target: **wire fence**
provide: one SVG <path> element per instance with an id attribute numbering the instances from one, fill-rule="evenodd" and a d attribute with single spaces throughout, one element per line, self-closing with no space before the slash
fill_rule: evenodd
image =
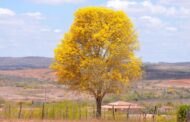
<path id="1" fill-rule="evenodd" d="M 33 104 L 29 104 L 21 102 L 17 104 L 9 104 L 3 105 L 0 109 L 0 119 L 29 119 L 54 120 L 87 120 L 96 118 L 96 107 L 93 105 L 82 104 L 76 103 L 72 104 L 60 103 L 62 104 L 53 103 L 49 103 Z M 152 108 L 154 109 L 144 109 L 140 111 L 136 112 L 131 111 L 130 109 L 124 110 L 119 111 L 121 110 L 109 109 L 111 110 L 102 109 L 102 115 L 101 119 L 106 120 L 125 120 L 143 122 L 156 122 L 157 118 L 157 116 L 161 116 L 163 115 L 166 119 L 170 119 L 173 115 L 168 112 L 162 112 L 157 109 L 157 107 Z"/>

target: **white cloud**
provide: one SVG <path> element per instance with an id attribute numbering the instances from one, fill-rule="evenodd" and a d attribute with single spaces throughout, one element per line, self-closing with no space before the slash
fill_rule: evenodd
<path id="1" fill-rule="evenodd" d="M 24 13 L 24 15 L 25 15 L 32 18 L 39 20 L 46 18 L 41 14 L 43 13 L 37 12 L 27 12 L 29 13 Z"/>
<path id="2" fill-rule="evenodd" d="M 6 16 L 15 16 L 16 15 L 15 12 L 9 9 L 5 8 L 0 8 L 0 17 L 1 15 Z"/>
<path id="3" fill-rule="evenodd" d="M 169 31 L 176 31 L 179 30 L 175 27 L 166 27 L 165 29 Z"/>
<path id="4" fill-rule="evenodd" d="M 107 7 L 112 7 L 116 9 L 121 10 L 121 9 L 124 10 L 128 7 L 131 6 L 138 4 L 137 3 L 133 1 L 134 2 L 128 1 L 114 0 L 109 0 L 107 3 Z"/>
<path id="5" fill-rule="evenodd" d="M 83 0 L 29 0 L 29 1 L 39 4 L 43 4 L 56 5 L 67 3 L 77 3 L 85 1 Z"/>
<path id="6" fill-rule="evenodd" d="M 178 6 L 188 7 L 186 8 L 190 7 L 190 1 L 188 0 L 159 0 L 159 2 L 158 3 L 166 5 L 171 5 L 172 4 Z"/>
<path id="7" fill-rule="evenodd" d="M 44 32 L 51 32 L 51 29 L 47 28 L 43 28 L 39 31 Z"/>
<path id="8" fill-rule="evenodd" d="M 135 14 L 133 13 L 137 14 L 141 13 L 145 10 L 143 8 L 142 10 L 142 5 L 141 5 L 138 3 L 134 1 L 122 0 L 108 0 L 106 6 L 110 8 L 112 8 L 118 10 L 124 10 L 128 15 L 128 13 Z"/>
<path id="9" fill-rule="evenodd" d="M 179 11 L 180 12 L 182 17 L 189 17 L 190 15 L 190 9 L 189 9 L 182 7 L 181 7 Z"/>
<path id="10" fill-rule="evenodd" d="M 147 16 L 142 16 L 141 18 L 140 16 L 139 24 L 141 22 L 147 27 L 153 28 L 156 29 L 160 29 L 168 31 L 173 32 L 178 30 L 177 27 L 170 26 L 162 21 L 161 19 L 155 17 Z"/>
<path id="11" fill-rule="evenodd" d="M 59 29 L 54 29 L 55 34 L 56 33 L 60 33 L 62 31 Z"/>
<path id="12" fill-rule="evenodd" d="M 55 34 L 52 28 L 44 24 L 40 21 L 38 19 L 35 21 L 22 14 L 18 13 L 14 15 L 16 16 L 0 16 L 0 44 L 4 46 L 0 46 L 0 52 L 4 52 L 0 54 L 0 56 L 22 56 L 33 55 L 40 56 L 48 54 L 53 54 L 53 49 L 61 38 L 60 34 L 56 33 Z M 49 48 L 41 48 L 42 45 Z M 10 51 L 5 51 L 3 50 L 8 50 Z"/>
<path id="13" fill-rule="evenodd" d="M 136 18 L 138 19 L 133 19 L 138 30 L 139 29 L 141 32 L 149 29 L 152 31 L 158 31 L 161 29 L 169 32 L 173 32 L 178 31 L 178 25 L 175 24 L 175 20 L 176 22 L 179 18 L 183 19 L 184 17 L 187 18 L 190 16 L 190 10 L 182 6 L 177 7 L 174 5 L 170 5 L 162 4 L 159 2 L 151 2 L 151 0 L 138 1 L 132 0 L 108 0 L 106 6 L 118 10 L 123 10 L 132 18 Z"/>
<path id="14" fill-rule="evenodd" d="M 158 28 L 165 26 L 164 25 L 162 21 L 158 18 L 153 17 L 149 16 L 143 16 L 139 18 L 148 25 Z"/>
<path id="15" fill-rule="evenodd" d="M 169 16 L 178 17 L 182 16 L 183 17 L 188 17 L 190 14 L 190 10 L 186 8 L 182 7 L 168 6 L 161 4 L 157 3 L 153 3 L 150 1 L 134 2 L 135 1 L 125 0 L 109 0 L 106 5 L 108 7 L 110 7 L 119 10 L 123 10 L 127 12 L 127 13 L 136 14 L 141 14 L 141 15 L 145 13 L 147 14 L 156 15 Z"/>
<path id="16" fill-rule="evenodd" d="M 175 15 L 177 11 L 176 12 L 176 8 L 172 7 L 167 7 L 157 4 L 153 4 L 149 1 L 145 1 L 141 3 L 144 8 L 148 10 L 147 11 L 151 12 L 153 14 L 158 14 L 171 15 Z"/>

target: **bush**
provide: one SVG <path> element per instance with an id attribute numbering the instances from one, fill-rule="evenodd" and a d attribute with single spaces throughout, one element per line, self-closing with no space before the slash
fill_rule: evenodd
<path id="1" fill-rule="evenodd" d="M 186 116 L 187 111 L 190 109 L 190 106 L 188 105 L 181 105 L 178 110 L 177 113 L 177 118 L 178 122 L 185 122 Z"/>

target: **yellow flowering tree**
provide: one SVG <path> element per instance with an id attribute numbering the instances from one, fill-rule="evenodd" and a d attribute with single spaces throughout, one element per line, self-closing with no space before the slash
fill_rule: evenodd
<path id="1" fill-rule="evenodd" d="M 97 109 L 96 116 L 101 118 L 101 108 L 102 100 L 106 94 L 115 93 L 120 93 L 124 85 L 130 81 L 139 79 L 141 76 L 141 61 L 135 56 L 135 52 L 138 48 L 138 44 L 137 35 L 135 31 L 132 23 L 128 16 L 124 12 L 120 11 L 114 11 L 114 10 L 102 7 L 89 7 L 76 10 L 74 21 L 69 31 L 65 35 L 61 42 L 55 50 L 55 61 L 52 66 L 52 67 L 56 72 L 58 79 L 58 81 L 66 86 L 70 89 L 80 91 L 84 91 L 90 94 L 95 98 L 96 102 Z"/>

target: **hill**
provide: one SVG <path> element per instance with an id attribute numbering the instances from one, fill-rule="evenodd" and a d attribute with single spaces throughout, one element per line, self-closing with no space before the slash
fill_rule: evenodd
<path id="1" fill-rule="evenodd" d="M 158 79 L 186 79 L 190 78 L 190 62 L 184 62 L 180 63 L 145 63 L 144 66 L 145 75 L 145 79 L 151 80 Z"/>
<path id="2" fill-rule="evenodd" d="M 52 63 L 53 59 L 44 57 L 23 57 L 19 58 L 7 57 L 1 57 L 0 60 L 0 99 L 11 100 L 15 101 L 26 100 L 36 100 L 36 101 L 44 99 L 44 89 L 48 89 L 47 91 L 48 101 L 52 101 L 56 100 L 57 101 L 65 99 L 76 99 L 75 95 L 71 92 L 66 90 L 65 87 L 56 82 L 56 78 L 54 72 L 48 68 L 51 63 Z M 125 92 L 124 98 L 130 100 L 159 99 L 163 98 L 172 99 L 190 98 L 189 92 L 190 84 L 190 61 L 185 63 L 144 63 L 143 67 L 145 76 L 144 79 L 139 82 L 132 82 L 131 89 Z M 167 91 L 168 88 L 173 88 L 174 92 Z M 81 95 L 80 98 L 82 99 L 84 95 Z M 142 97 L 142 89 L 144 94 Z M 113 98 L 111 96 L 108 100 Z M 122 94 L 120 98 L 123 98 Z M 120 99 L 118 96 L 118 100 Z"/>
<path id="3" fill-rule="evenodd" d="M 148 80 L 163 79 L 186 79 L 190 78 L 190 62 L 174 63 L 166 63 L 160 62 L 162 63 L 144 63 L 143 70 L 144 68 L 144 79 Z M 0 57 L 0 70 L 11 70 L 30 69 L 40 69 L 49 68 L 49 67 L 53 60 L 52 58 L 42 57 Z"/>
<path id="4" fill-rule="evenodd" d="M 11 70 L 26 69 L 42 68 L 48 68 L 51 63 L 53 60 L 52 58 L 40 57 L 0 57 L 0 70 Z"/>

